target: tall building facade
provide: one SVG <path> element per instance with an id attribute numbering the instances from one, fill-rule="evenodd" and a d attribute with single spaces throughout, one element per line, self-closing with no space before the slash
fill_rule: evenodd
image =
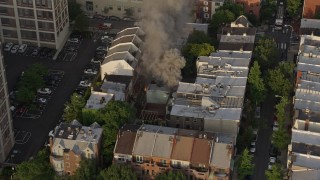
<path id="1" fill-rule="evenodd" d="M 68 7 L 67 0 L 1 0 L 0 3 L 0 35 L 2 42 L 12 42 L 16 43 L 21 44 L 23 43 L 41 47 L 48 47 L 58 49 L 62 47 L 67 35 L 68 35 L 69 27 Z"/>
<path id="2" fill-rule="evenodd" d="M 3 59 L 2 51 L 0 49 L 0 102 L 0 162 L 4 162 L 14 144 L 14 137 L 12 119 L 10 111 L 9 100 L 9 94 L 8 92 L 6 78 L 4 66 Z M 2 49 L 2 47 L 0 44 L 0 48 Z"/>

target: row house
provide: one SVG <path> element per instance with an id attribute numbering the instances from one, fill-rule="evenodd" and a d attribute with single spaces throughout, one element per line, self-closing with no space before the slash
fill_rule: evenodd
<path id="1" fill-rule="evenodd" d="M 139 127 L 131 125 L 127 125 L 120 129 L 114 151 L 114 164 L 127 164 L 131 166 L 139 178 L 148 179 L 154 179 L 156 175 L 169 172 L 167 171 L 181 171 L 186 177 L 186 179 L 201 179 L 205 180 L 222 179 L 230 179 L 231 171 L 230 166 L 232 162 L 233 147 L 234 143 L 233 139 L 228 136 L 220 134 L 207 133 L 193 130 L 188 130 L 143 124 L 143 125 Z"/>
<path id="2" fill-rule="evenodd" d="M 101 147 L 102 133 L 102 129 L 96 122 L 89 126 L 83 126 L 77 121 L 75 120 L 70 123 L 62 123 L 56 127 L 49 140 L 50 144 L 50 162 L 56 172 L 60 175 L 66 174 L 70 175 L 74 174 L 77 169 L 80 165 L 81 159 L 93 159 L 96 161 L 97 165 L 101 163 Z"/>
<path id="3" fill-rule="evenodd" d="M 318 140 L 320 135 L 320 113 L 319 109 L 320 103 L 320 71 L 319 67 L 320 61 L 320 37 L 312 34 L 310 35 L 302 35 L 301 38 L 296 71 L 297 75 L 295 87 L 294 106 L 294 121 L 292 129 L 292 137 L 291 142 L 288 147 L 288 160 L 287 164 L 289 171 L 289 177 L 292 179 L 298 179 L 302 177 L 309 177 L 309 179 L 319 179 L 320 177 L 318 172 L 320 160 L 320 141 Z"/>
<path id="4" fill-rule="evenodd" d="M 195 18 L 197 22 L 210 22 L 211 18 L 212 20 L 212 15 L 215 14 L 216 10 L 222 6 L 224 5 L 225 0 L 195 0 L 194 6 Z"/>
<path id="5" fill-rule="evenodd" d="M 134 27 L 132 28 L 128 28 L 123 30 L 118 33 L 113 41 L 105 58 L 100 67 L 100 72 L 101 80 L 106 84 L 112 84 L 111 87 L 118 86 L 117 83 L 121 86 L 124 84 L 126 87 L 124 92 L 119 90 L 117 94 L 125 93 L 124 94 L 126 100 L 129 97 L 134 96 L 134 88 L 137 76 L 139 72 L 139 61 L 141 56 L 141 52 L 140 48 L 142 44 L 142 39 L 145 33 L 138 27 Z M 115 90 L 110 87 L 110 91 L 104 84 L 104 88 L 103 92 L 111 93 Z M 116 99 L 122 99 L 123 97 L 116 97 Z"/>
<path id="6" fill-rule="evenodd" d="M 304 18 L 316 19 L 316 15 L 320 10 L 320 1 L 316 0 L 304 0 L 302 16 Z"/>

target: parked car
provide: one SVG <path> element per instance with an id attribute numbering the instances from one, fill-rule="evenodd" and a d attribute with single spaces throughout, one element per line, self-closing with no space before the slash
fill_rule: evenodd
<path id="1" fill-rule="evenodd" d="M 268 165 L 268 168 L 269 170 L 272 169 L 272 164 L 273 166 L 276 162 L 276 157 L 270 157 Z"/>
<path id="2" fill-rule="evenodd" d="M 10 42 L 8 43 L 4 46 L 4 50 L 5 52 L 9 52 L 13 46 L 14 44 Z"/>
<path id="3" fill-rule="evenodd" d="M 258 130 L 254 129 L 256 130 L 253 130 L 253 141 L 257 142 L 258 134 Z"/>
<path id="4" fill-rule="evenodd" d="M 23 44 L 19 47 L 18 52 L 19 53 L 24 53 L 25 52 L 27 48 L 27 44 Z"/>
<path id="5" fill-rule="evenodd" d="M 79 86 L 84 87 L 90 87 L 91 85 L 92 84 L 88 81 L 80 81 Z"/>
<path id="6" fill-rule="evenodd" d="M 33 50 L 31 55 L 34 56 L 38 56 L 40 49 L 41 48 L 37 48 L 33 49 Z"/>
<path id="7" fill-rule="evenodd" d="M 45 104 L 46 102 L 47 104 L 47 99 L 43 98 L 38 98 L 38 102 L 41 103 Z"/>
<path id="8" fill-rule="evenodd" d="M 123 17 L 123 20 L 126 21 L 132 21 L 132 22 L 136 20 L 130 17 Z"/>
<path id="9" fill-rule="evenodd" d="M 119 17 L 115 16 L 109 16 L 109 18 L 110 20 L 119 21 L 121 20 Z"/>
<path id="10" fill-rule="evenodd" d="M 272 144 L 271 145 L 269 151 L 269 155 L 274 157 L 279 155 L 279 152 L 277 148 Z"/>
<path id="11" fill-rule="evenodd" d="M 114 39 L 112 37 L 104 35 L 104 36 L 101 37 L 101 41 L 106 41 L 104 40 L 112 41 Z"/>
<path id="12" fill-rule="evenodd" d="M 250 153 L 255 153 L 256 151 L 256 144 L 253 140 L 253 142 L 251 142 L 250 147 L 249 151 L 250 149 Z"/>
<path id="13" fill-rule="evenodd" d="M 106 51 L 107 49 L 107 47 L 101 46 L 100 46 L 96 48 L 96 51 Z"/>
<path id="14" fill-rule="evenodd" d="M 80 40 L 77 38 L 70 38 L 72 39 L 68 39 L 68 42 L 72 43 L 76 43 L 76 44 L 80 43 Z"/>
<path id="15" fill-rule="evenodd" d="M 89 74 L 96 75 L 98 72 L 96 70 L 90 69 L 85 69 L 84 72 L 85 74 Z"/>
<path id="16" fill-rule="evenodd" d="M 14 45 L 11 49 L 11 51 L 10 52 L 14 54 L 17 53 L 18 49 L 19 49 L 19 45 Z"/>
<path id="17" fill-rule="evenodd" d="M 52 93 L 51 89 L 47 88 L 40 88 L 40 90 L 39 88 L 37 92 L 41 94 L 51 95 L 50 94 Z"/>
<path id="18" fill-rule="evenodd" d="M 279 127 L 279 123 L 276 121 L 274 121 L 273 126 L 273 131 L 278 131 Z"/>
<path id="19" fill-rule="evenodd" d="M 91 61 L 91 63 L 101 63 L 98 59 L 92 58 Z"/>

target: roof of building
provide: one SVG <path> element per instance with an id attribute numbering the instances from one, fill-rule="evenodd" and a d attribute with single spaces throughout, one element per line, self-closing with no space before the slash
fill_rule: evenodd
<path id="1" fill-rule="evenodd" d="M 240 50 L 247 51 L 253 51 L 254 47 L 254 43 L 244 43 L 240 42 L 238 43 L 232 42 L 220 42 L 219 45 L 218 49 L 221 50 L 238 50 L 242 51 Z"/>
<path id="2" fill-rule="evenodd" d="M 117 33 L 116 38 L 114 39 L 116 39 L 123 36 L 132 35 L 136 35 L 141 38 L 144 34 L 144 33 L 141 29 L 140 27 L 130 27 L 132 28 L 127 28 Z"/>
<path id="3" fill-rule="evenodd" d="M 292 142 L 292 152 L 303 154 L 309 154 L 313 156 L 318 156 L 319 160 L 320 158 L 320 147 L 316 145 L 311 144 L 307 144 L 303 142 L 300 143 Z M 320 168 L 320 165 L 319 166 Z"/>
<path id="4" fill-rule="evenodd" d="M 204 32 L 206 35 L 208 31 L 208 25 L 210 24 L 200 23 L 186 23 L 186 27 L 185 28 L 189 30 L 191 32 L 195 30 Z"/>
<path id="5" fill-rule="evenodd" d="M 100 109 L 106 106 L 106 105 L 110 100 L 114 98 L 114 95 L 112 94 L 102 92 L 92 91 L 91 90 L 91 94 L 85 106 L 85 108 L 90 109 Z"/>
<path id="6" fill-rule="evenodd" d="M 251 27 L 253 26 L 251 22 L 248 20 L 246 16 L 242 15 L 240 15 L 235 21 L 231 22 L 231 27 Z"/>
<path id="7" fill-rule="evenodd" d="M 215 57 L 221 57 L 238 58 L 245 58 L 250 59 L 252 55 L 252 51 L 248 51 L 232 50 L 219 50 L 216 52 L 214 52 L 210 54 L 210 56 Z"/>
<path id="8" fill-rule="evenodd" d="M 298 115 L 297 119 L 300 120 L 307 120 L 307 119 L 312 122 L 315 122 L 320 123 L 320 110 L 318 110 L 318 112 L 312 111 L 306 112 L 306 110 L 303 110 L 299 109 L 298 111 Z"/>
<path id="9" fill-rule="evenodd" d="M 300 180 L 304 179 L 313 180 L 319 180 L 320 178 L 320 170 L 306 169 L 302 170 L 296 170 L 291 172 L 291 179 L 294 180 Z"/>
<path id="10" fill-rule="evenodd" d="M 303 18 L 315 18 L 316 13 L 320 11 L 320 2 L 316 0 L 304 0 L 303 11 Z"/>
<path id="11" fill-rule="evenodd" d="M 195 137 L 194 142 L 193 148 L 192 150 L 190 162 L 196 164 L 209 165 L 210 157 L 211 150 L 214 143 L 214 141 L 212 140 L 196 138 Z"/>
<path id="12" fill-rule="evenodd" d="M 155 134 L 160 128 L 160 126 L 145 125 L 142 125 L 140 129 L 138 130 L 135 141 L 134 146 L 132 153 L 134 155 L 139 155 L 149 157 L 153 156 L 152 155 L 154 144 L 156 138 Z M 147 128 L 145 127 L 147 126 Z"/>
<path id="13" fill-rule="evenodd" d="M 292 142 L 302 143 L 310 145 L 316 145 L 320 146 L 320 133 L 318 133 L 307 131 L 300 130 L 294 129 L 292 129 Z"/>
<path id="14" fill-rule="evenodd" d="M 228 66 L 237 67 L 242 67 L 246 68 L 249 66 L 250 62 L 250 58 L 246 58 L 238 57 L 240 58 L 234 57 L 223 57 L 215 56 L 217 57 L 211 56 L 199 56 L 197 59 L 197 63 L 207 64 L 215 66 L 225 66 L 230 67 Z"/>
<path id="15" fill-rule="evenodd" d="M 139 45 L 142 41 L 138 36 L 134 34 L 135 35 L 129 35 L 118 37 L 118 38 L 113 40 L 111 46 L 112 47 L 122 43 L 127 43 L 131 42 L 138 47 L 139 47 Z"/>
<path id="16" fill-rule="evenodd" d="M 178 130 L 179 129 L 167 127 L 161 127 L 158 131 L 156 137 L 152 154 L 153 157 L 157 157 L 170 159 L 171 157 L 172 150 L 174 141 L 175 141 L 175 135 Z"/>
<path id="17" fill-rule="evenodd" d="M 244 27 L 241 28 L 237 27 L 223 27 L 219 30 L 222 30 L 218 33 L 221 33 L 223 35 L 230 35 L 232 37 L 236 35 L 247 36 L 255 36 L 256 34 L 257 29 L 256 28 Z"/>
<path id="18" fill-rule="evenodd" d="M 174 104 L 170 113 L 170 115 L 184 117 L 188 117 L 209 119 L 216 120 L 239 120 L 241 115 L 241 108 L 219 108 L 214 110 L 210 110 L 210 108 L 203 107 L 199 106 L 195 106 L 181 105 Z"/>
<path id="19" fill-rule="evenodd" d="M 136 136 L 136 132 L 134 130 L 133 132 L 128 130 L 129 131 L 124 131 L 119 133 L 118 138 L 115 147 L 114 153 L 125 154 L 131 154 L 133 149 L 134 144 Z"/>
<path id="20" fill-rule="evenodd" d="M 134 45 L 135 44 L 129 43 L 121 43 L 123 44 L 119 44 L 115 46 L 110 47 L 108 52 L 107 57 L 115 53 L 122 52 L 126 52 L 126 51 L 132 54 L 134 53 L 132 52 L 139 51 L 140 51 L 139 48 Z"/>
<path id="21" fill-rule="evenodd" d="M 196 77 L 195 84 L 221 84 L 235 86 L 246 86 L 247 81 L 247 77 L 239 77 L 221 76 L 217 76 L 217 77 L 213 79 L 200 77 Z"/>
<path id="22" fill-rule="evenodd" d="M 303 167 L 311 169 L 320 169 L 320 157 L 309 155 L 297 153 L 294 153 L 292 159 L 292 166 L 294 170 L 294 166 Z"/>
<path id="23" fill-rule="evenodd" d="M 113 81 L 110 81 L 106 79 L 103 82 L 100 88 L 102 91 L 107 93 L 114 94 L 115 101 L 116 100 L 121 100 L 121 101 L 125 100 L 125 98 L 126 84 L 125 84 L 121 82 L 117 82 L 116 78 L 112 78 Z M 126 79 L 130 79 L 129 78 L 125 76 L 124 78 Z M 109 77 L 111 76 L 107 76 L 107 78 Z"/>
<path id="24" fill-rule="evenodd" d="M 232 157 L 232 145 L 223 143 L 219 143 L 218 142 L 214 143 L 214 148 L 212 149 L 213 153 L 212 151 L 211 161 L 210 164 L 216 168 L 226 169 L 230 168 L 231 161 Z"/>
<path id="25" fill-rule="evenodd" d="M 320 103 L 318 102 L 310 101 L 299 99 L 295 99 L 294 106 L 295 109 L 299 109 L 303 110 L 307 109 L 311 111 L 319 111 Z"/>
<path id="26" fill-rule="evenodd" d="M 176 136 L 175 141 L 173 148 L 171 157 L 173 160 L 190 161 L 192 151 L 193 147 L 194 137 Z M 180 129 L 179 130 L 180 132 Z"/>

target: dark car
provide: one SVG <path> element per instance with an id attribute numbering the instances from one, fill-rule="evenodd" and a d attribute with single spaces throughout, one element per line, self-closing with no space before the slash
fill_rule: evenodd
<path id="1" fill-rule="evenodd" d="M 109 20 L 118 21 L 122 20 L 118 17 L 116 16 L 115 16 L 109 16 Z"/>
<path id="2" fill-rule="evenodd" d="M 275 156 L 279 155 L 280 151 L 273 145 L 271 144 L 269 151 L 269 155 L 273 157 L 277 157 Z"/>
<path id="3" fill-rule="evenodd" d="M 47 57 L 49 58 L 53 58 L 54 54 L 55 56 L 56 50 L 54 49 L 50 49 L 50 51 L 48 51 L 48 53 Z"/>

